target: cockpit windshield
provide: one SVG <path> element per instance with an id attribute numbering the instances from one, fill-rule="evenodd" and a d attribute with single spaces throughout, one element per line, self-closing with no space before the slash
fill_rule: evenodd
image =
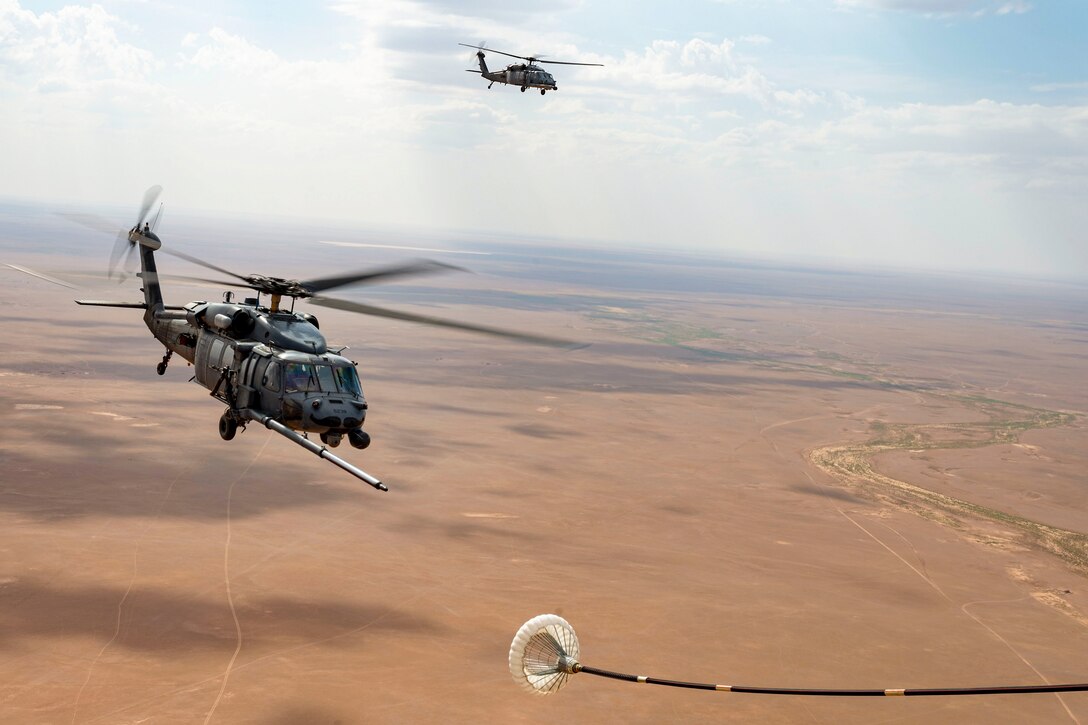
<path id="1" fill-rule="evenodd" d="M 337 385 L 341 392 L 347 393 L 357 397 L 361 397 L 362 393 L 358 377 L 354 367 L 334 367 L 333 371 L 336 379 Z"/>
<path id="2" fill-rule="evenodd" d="M 357 374 L 353 367 L 336 367 L 328 365 L 303 363 L 287 363 L 284 372 L 284 388 L 286 392 L 317 392 L 344 393 L 360 398 L 362 394 Z"/>
<path id="3" fill-rule="evenodd" d="M 289 363 L 285 366 L 284 383 L 286 392 L 306 392 L 321 391 L 314 365 L 303 363 Z"/>

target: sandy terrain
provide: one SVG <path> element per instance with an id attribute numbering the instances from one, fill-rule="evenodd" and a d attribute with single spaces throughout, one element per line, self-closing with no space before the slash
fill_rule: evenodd
<path id="1" fill-rule="evenodd" d="M 812 699 L 681 691 L 576 676 L 563 692 L 544 699 L 523 694 L 506 673 L 507 648 L 518 626 L 537 613 L 559 612 L 579 630 L 585 664 L 660 677 L 730 684 L 811 687 L 941 687 L 1088 681 L 1088 573 L 1075 560 L 1055 554 L 1015 525 L 1023 517 L 1081 535 L 1088 534 L 1086 320 L 1036 298 L 1027 316 L 985 301 L 969 308 L 755 296 L 744 292 L 612 291 L 502 277 L 502 261 L 491 260 L 479 275 L 449 281 L 422 311 L 594 342 L 573 352 L 538 349 L 320 309 L 323 330 L 360 363 L 374 446 L 343 455 L 388 482 L 390 493 L 377 493 L 267 430 L 252 428 L 228 444 L 216 434 L 219 407 L 176 359 L 163 379 L 153 372 L 162 351 L 132 311 L 77 308 L 70 292 L 12 272 L 0 284 L 5 336 L 0 368 L 0 721 L 30 723 L 664 722 L 1088 722 L 1088 694 L 955 698 Z M 882 485 L 883 476 L 1007 513 L 1009 521 L 937 507 Z M 818 451 L 854 446 L 859 475 L 837 473 Z M 41 266 L 43 258 L 23 251 L 1 261 Z M 171 302 L 202 294 L 167 288 Z M 1044 420 L 1032 411 L 1067 412 Z"/>

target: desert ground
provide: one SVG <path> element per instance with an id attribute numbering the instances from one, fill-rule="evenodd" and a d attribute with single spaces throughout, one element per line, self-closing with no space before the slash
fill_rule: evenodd
<path id="1" fill-rule="evenodd" d="M 507 650 L 517 627 L 538 613 L 560 613 L 578 630 L 584 664 L 642 675 L 722 684 L 817 688 L 914 688 L 1088 682 L 1088 294 L 1082 285 L 719 263 L 646 253 L 602 254 L 448 240 L 417 242 L 426 252 L 358 246 L 298 229 L 256 249 L 255 230 L 211 239 L 193 222 L 189 252 L 239 271 L 304 277 L 424 254 L 474 270 L 346 293 L 351 299 L 593 343 L 576 351 L 545 348 L 315 308 L 330 343 L 350 346 L 369 402 L 370 449 L 337 451 L 390 485 L 378 493 L 270 431 L 253 426 L 228 443 L 217 436 L 220 408 L 176 357 L 163 378 L 154 369 L 163 352 L 133 310 L 76 307 L 75 296 L 137 300 L 133 285 L 73 291 L 0 267 L 0 721 L 26 723 L 676 722 L 959 723 L 1088 722 L 1088 693 L 950 698 L 795 698 L 678 690 L 577 675 L 557 694 L 536 698 L 516 687 L 507 670 Z M 103 269 L 111 240 L 49 222 L 67 241 L 53 248 L 34 239 L 37 221 L 9 216 L 0 239 L 0 261 L 40 269 Z M 219 298 L 219 290 L 166 282 L 168 302 Z M 160 255 L 160 270 L 197 275 L 199 269 Z"/>

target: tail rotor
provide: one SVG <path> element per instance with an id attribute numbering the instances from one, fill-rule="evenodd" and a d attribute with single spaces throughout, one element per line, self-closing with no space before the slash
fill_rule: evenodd
<path id="1" fill-rule="evenodd" d="M 471 45 L 462 43 L 458 44 L 466 47 L 475 49 L 476 51 L 470 58 L 469 63 L 474 62 L 478 64 L 478 69 L 466 69 L 466 71 L 479 74 L 489 72 L 485 60 L 485 52 L 487 49 L 487 45 L 486 41 L 480 41 L 479 45 Z"/>
<path id="2" fill-rule="evenodd" d="M 128 268 L 137 242 L 133 234 L 142 234 L 148 214 L 162 192 L 162 186 L 154 185 L 145 192 L 135 226 L 128 232 L 123 230 L 119 232 L 110 256 L 108 276 L 113 279 L 120 265 L 121 269 L 117 276 L 119 281 L 123 281 L 127 276 L 124 270 Z M 158 224 L 162 214 L 162 204 L 159 209 L 152 223 L 146 226 L 149 230 L 153 230 Z"/>
<path id="3" fill-rule="evenodd" d="M 107 276 L 112 279 L 115 278 L 115 272 L 118 272 L 116 276 L 119 281 L 123 281 L 127 276 L 124 271 L 128 264 L 134 244 L 129 240 L 128 235 L 125 231 L 120 231 L 117 235 L 113 248 L 111 251 Z M 119 263 L 122 268 L 119 273 L 118 270 Z M 125 264 L 120 264 L 123 259 Z"/>
<path id="4" fill-rule="evenodd" d="M 138 228 L 142 226 L 150 210 L 157 200 L 162 191 L 161 185 L 154 185 L 148 189 L 145 193 L 136 225 Z"/>

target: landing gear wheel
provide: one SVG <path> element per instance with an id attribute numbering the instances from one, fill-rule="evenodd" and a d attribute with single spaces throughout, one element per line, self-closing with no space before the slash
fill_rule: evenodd
<path id="1" fill-rule="evenodd" d="M 238 427 L 238 423 L 228 409 L 228 411 L 224 412 L 219 421 L 219 433 L 222 439 L 226 441 L 232 440 L 236 435 Z"/>
<path id="2" fill-rule="evenodd" d="M 545 95 L 546 92 L 545 89 L 541 89 L 540 92 L 541 95 Z"/>
<path id="3" fill-rule="evenodd" d="M 521 88 L 521 92 L 525 92 L 527 88 L 528 87 L 522 86 Z"/>
<path id="4" fill-rule="evenodd" d="M 166 352 L 163 357 L 161 362 L 156 366 L 157 373 L 161 376 L 165 374 L 168 364 L 172 356 L 173 352 L 171 349 L 167 348 Z"/>
<path id="5" fill-rule="evenodd" d="M 156 367 L 157 374 L 161 376 L 165 374 L 167 367 L 165 363 L 160 362 Z"/>

